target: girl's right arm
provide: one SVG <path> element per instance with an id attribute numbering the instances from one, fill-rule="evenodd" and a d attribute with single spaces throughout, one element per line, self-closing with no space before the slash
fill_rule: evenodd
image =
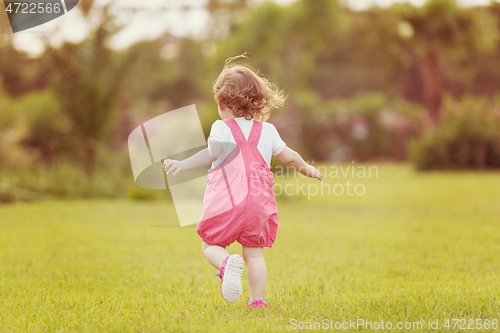
<path id="1" fill-rule="evenodd" d="M 307 164 L 299 154 L 293 150 L 286 146 L 281 153 L 277 155 L 283 163 L 287 164 L 290 167 L 298 171 L 306 176 L 311 178 L 315 178 L 321 181 L 323 178 L 319 170 L 311 165 Z"/>
<path id="2" fill-rule="evenodd" d="M 184 172 L 189 171 L 203 167 L 218 159 L 223 151 L 223 146 L 220 142 L 214 141 L 210 141 L 208 147 L 200 151 L 192 156 L 181 161 L 175 160 L 166 159 L 163 164 L 163 167 L 167 175 L 171 172 L 175 175 L 180 172 Z"/>

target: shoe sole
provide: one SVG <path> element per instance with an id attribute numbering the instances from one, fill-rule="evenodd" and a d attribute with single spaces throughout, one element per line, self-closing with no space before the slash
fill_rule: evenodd
<path id="1" fill-rule="evenodd" d="M 222 295 L 225 300 L 230 303 L 234 303 L 238 300 L 242 293 L 242 285 L 241 278 L 244 264 L 243 260 L 239 255 L 235 254 L 230 256 L 227 261 L 224 273 L 224 277 L 222 283 L 221 289 Z"/>

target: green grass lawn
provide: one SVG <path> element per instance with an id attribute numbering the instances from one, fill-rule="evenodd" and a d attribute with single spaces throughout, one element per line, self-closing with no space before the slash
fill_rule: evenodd
<path id="1" fill-rule="evenodd" d="M 269 275 L 267 294 L 270 307 L 262 311 L 247 309 L 245 299 L 249 294 L 245 278 L 243 297 L 234 304 L 225 303 L 220 294 L 220 281 L 201 253 L 201 242 L 193 227 L 171 227 L 177 223 L 172 203 L 157 201 L 146 202 L 118 201 L 53 201 L 0 205 L 0 332 L 28 331 L 55 332 L 81 331 L 92 332 L 184 332 L 290 331 L 294 324 L 332 320 L 333 324 L 351 321 L 391 322 L 395 331 L 430 331 L 429 322 L 439 321 L 440 332 L 478 331 L 476 319 L 493 321 L 500 319 L 499 253 L 500 249 L 500 172 L 460 173 L 456 172 L 416 173 L 407 165 L 380 164 L 377 177 L 348 179 L 352 184 L 364 184 L 365 195 L 335 195 L 326 193 L 308 198 L 305 194 L 279 196 L 280 227 L 275 246 L 265 251 Z M 395 329 L 396 322 L 422 322 L 422 329 Z M 296 179 L 277 179 L 275 183 L 283 186 L 290 182 L 289 193 L 295 191 Z M 347 178 L 325 178 L 326 184 L 346 183 Z M 298 178 L 299 185 L 320 184 L 313 180 Z M 233 253 L 242 253 L 238 244 L 228 248 Z M 450 328 L 442 327 L 449 318 Z M 466 319 L 464 324 L 451 319 Z"/>

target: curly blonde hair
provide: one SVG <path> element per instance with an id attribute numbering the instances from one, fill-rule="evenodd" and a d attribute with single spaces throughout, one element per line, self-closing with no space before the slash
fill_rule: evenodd
<path id="1" fill-rule="evenodd" d="M 225 66 L 214 85 L 213 90 L 215 98 L 231 109 L 235 117 L 244 117 L 249 120 L 254 119 L 265 121 L 270 117 L 271 110 L 283 105 L 286 99 L 284 92 L 254 71 L 246 66 L 229 63 L 238 56 L 227 60 Z"/>

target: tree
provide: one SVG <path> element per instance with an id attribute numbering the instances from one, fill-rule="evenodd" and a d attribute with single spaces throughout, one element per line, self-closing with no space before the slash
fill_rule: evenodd
<path id="1" fill-rule="evenodd" d="M 445 49 L 460 48 L 468 49 L 478 45 L 482 35 L 491 33 L 491 27 L 483 26 L 483 18 L 476 15 L 472 15 L 471 11 L 459 7 L 455 0 L 430 0 L 421 7 L 416 7 L 408 3 L 393 6 L 403 20 L 411 25 L 411 30 L 408 35 L 410 39 L 409 46 L 410 52 L 416 51 L 422 62 L 422 74 L 424 90 L 424 103 L 429 113 L 430 118 L 435 125 L 439 122 L 443 91 L 443 79 L 440 55 Z"/>
<path id="2" fill-rule="evenodd" d="M 108 7 L 104 7 L 99 25 L 84 41 L 78 44 L 65 43 L 61 48 L 57 49 L 47 46 L 48 61 L 47 70 L 51 72 L 52 88 L 57 95 L 61 102 L 63 111 L 67 113 L 72 122 L 75 131 L 75 135 L 83 148 L 83 162 L 85 171 L 90 178 L 93 174 L 96 166 L 96 154 L 95 143 L 106 139 L 111 129 L 117 109 L 117 102 L 121 86 L 128 71 L 138 54 L 138 48 L 131 48 L 123 54 L 117 54 L 108 48 L 106 44 L 110 37 L 119 30 L 108 13 Z"/>

